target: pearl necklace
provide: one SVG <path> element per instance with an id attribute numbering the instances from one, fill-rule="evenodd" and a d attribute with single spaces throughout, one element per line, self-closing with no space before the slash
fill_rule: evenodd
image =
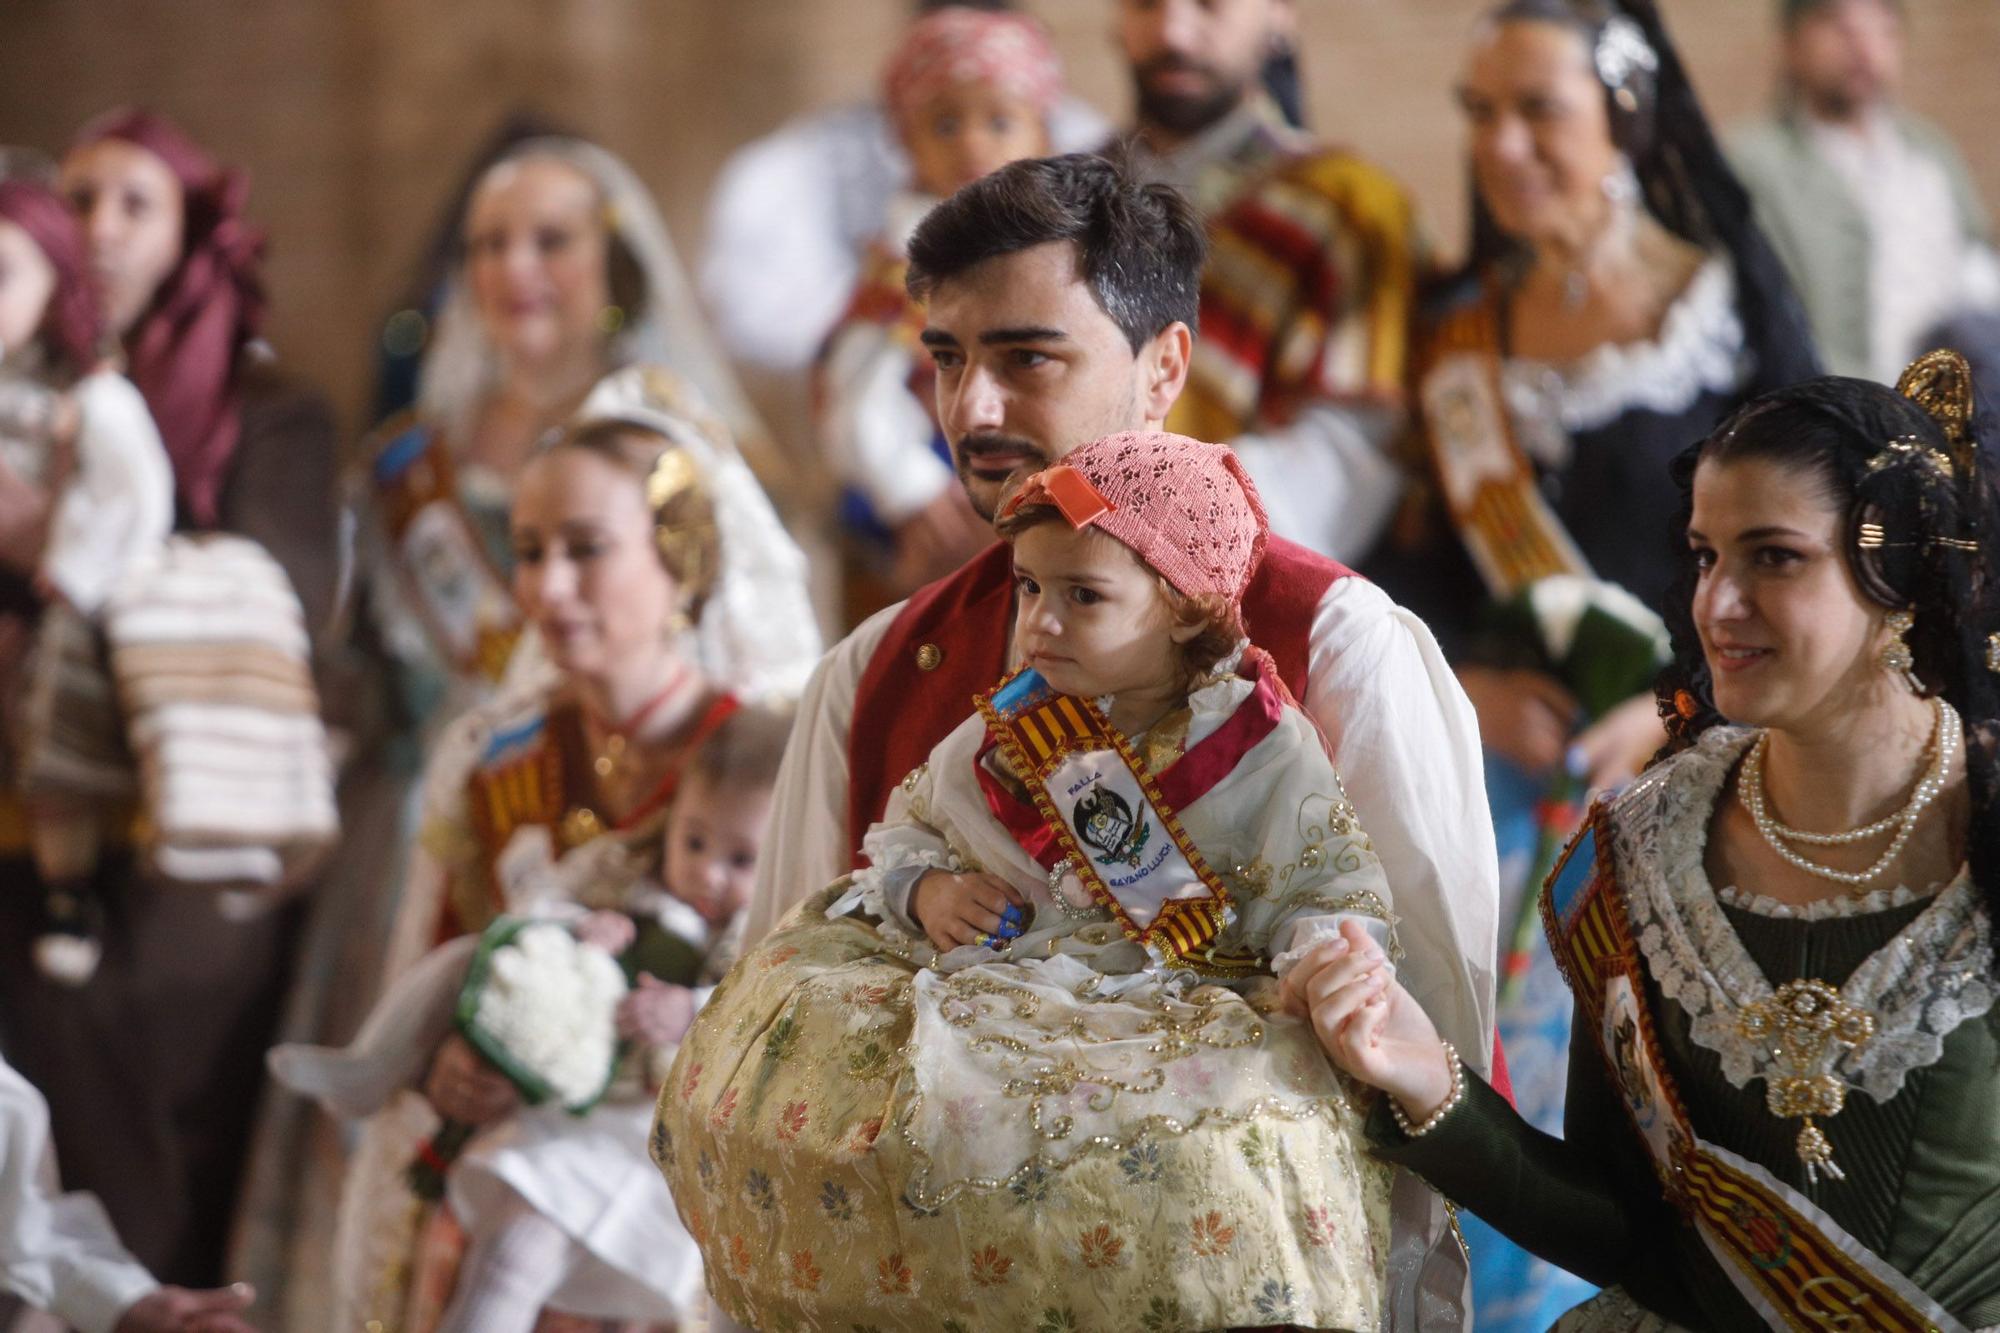
<path id="1" fill-rule="evenodd" d="M 1959 746 L 1959 719 L 1954 709 L 1940 697 L 1933 701 L 1936 720 L 1933 738 L 1925 750 L 1933 758 L 1916 785 L 1907 804 L 1901 810 L 1871 824 L 1841 833 L 1821 834 L 1791 829 L 1769 814 L 1764 781 L 1764 764 L 1770 732 L 1761 732 L 1745 758 L 1738 784 L 1738 795 L 1767 845 L 1787 863 L 1814 876 L 1853 887 L 1862 887 L 1885 875 L 1908 844 L 1923 811 L 1939 797 Z M 1851 845 L 1893 830 L 1896 835 L 1880 858 L 1866 870 L 1853 873 L 1822 866 L 1786 844 L 1789 840 L 1816 846 Z"/>

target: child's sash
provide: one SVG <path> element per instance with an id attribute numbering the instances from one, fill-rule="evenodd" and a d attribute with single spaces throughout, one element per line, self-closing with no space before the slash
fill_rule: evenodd
<path id="1" fill-rule="evenodd" d="M 371 478 L 381 507 L 399 577 L 439 655 L 461 675 L 493 681 L 502 679 L 522 629 L 522 618 L 504 576 L 499 572 L 459 498 L 450 453 L 438 431 L 410 420 L 391 434 L 374 459 Z"/>
<path id="2" fill-rule="evenodd" d="M 1541 492 L 1532 464 L 1517 442 L 1501 388 L 1498 333 L 1492 299 L 1486 297 L 1455 315 L 1437 331 L 1419 385 L 1418 397 L 1429 452 L 1451 520 L 1494 600 L 1504 602 L 1540 578 L 1556 574 L 1591 575 L 1590 566 Z"/>
<path id="3" fill-rule="evenodd" d="M 1025 669 L 974 701 L 1008 762 L 1028 787 L 1048 831 L 1079 880 L 1129 937 L 1165 966 L 1198 966 L 1235 915 L 1231 895 L 1191 842 L 1157 782 L 1123 736 L 1090 701 L 1055 693 L 1037 672 Z"/>
<path id="4" fill-rule="evenodd" d="M 1697 1136 L 1661 1051 L 1645 992 L 1644 964 L 1632 936 L 1624 892 L 1616 880 L 1610 819 L 1600 805 L 1550 876 L 1541 907 L 1554 954 L 1582 1008 L 1583 1020 L 1669 1198 L 1692 1224 L 1739 1292 L 1773 1329 L 1811 1333 L 1830 1328 L 1865 1328 L 1883 1333 L 1965 1333 L 1964 1326 L 1813 1203 L 1762 1167 Z"/>

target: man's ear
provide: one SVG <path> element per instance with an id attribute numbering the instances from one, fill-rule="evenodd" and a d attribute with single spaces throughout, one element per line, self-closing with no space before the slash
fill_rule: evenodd
<path id="1" fill-rule="evenodd" d="M 1185 322 L 1175 321 L 1149 341 L 1141 350 L 1140 357 L 1142 407 L 1148 427 L 1157 428 L 1162 425 L 1186 386 L 1192 351 L 1192 334 Z"/>

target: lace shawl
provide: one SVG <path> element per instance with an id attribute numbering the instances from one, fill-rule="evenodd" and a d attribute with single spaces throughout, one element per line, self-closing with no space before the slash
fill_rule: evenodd
<path id="1" fill-rule="evenodd" d="M 1502 365 L 1502 389 L 1522 447 L 1546 466 L 1561 468 L 1568 463 L 1571 436 L 1604 427 L 1631 410 L 1645 410 L 1669 416 L 1686 412 L 1705 392 L 1732 393 L 1746 380 L 1745 332 L 1737 309 L 1737 286 L 1731 262 L 1719 256 L 1705 262 L 1670 308 L 1655 338 L 1631 343 L 1602 345 L 1565 367 L 1514 357 Z"/>
<path id="2" fill-rule="evenodd" d="M 1703 866 L 1710 820 L 1727 778 L 1756 733 L 1746 728 L 1715 728 L 1693 748 L 1644 777 L 1613 807 L 1613 849 L 1637 943 L 1662 993 L 1682 1006 L 1691 1019 L 1690 1039 L 1719 1056 L 1724 1076 L 1738 1089 L 1770 1073 L 1771 1056 L 1740 1033 L 1736 1016 L 1747 1006 L 1769 997 L 1774 989 L 1736 934 Z M 1963 871 L 1917 918 L 1860 964 L 1840 989 L 1843 999 L 1876 1015 L 1875 1039 L 1837 1060 L 1832 1072 L 1881 1104 L 1899 1094 L 1909 1073 L 1938 1062 L 1945 1038 L 1963 1022 L 1983 1016 L 1993 1007 L 1991 922 L 1973 880 Z"/>

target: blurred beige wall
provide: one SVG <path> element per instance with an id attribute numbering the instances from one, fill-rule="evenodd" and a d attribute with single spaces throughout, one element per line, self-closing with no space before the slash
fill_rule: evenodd
<path id="1" fill-rule="evenodd" d="M 175 116 L 227 159 L 253 169 L 252 211 L 272 232 L 273 338 L 290 364 L 321 383 L 356 427 L 368 405 L 375 324 L 402 287 L 466 158 L 508 108 L 533 105 L 626 155 L 657 193 L 685 257 L 698 253 L 705 193 L 730 148 L 802 110 L 867 95 L 908 0 L 0 0 L 0 140 L 58 148 L 86 116 L 117 101 L 142 101 Z M 1479 0 L 1301 0 L 1310 109 L 1321 131 L 1372 153 L 1415 186 L 1442 249 L 1456 250 L 1463 230 L 1463 185 L 1450 87 Z M 2000 0 L 1908 0 L 1913 15 L 1911 104 L 1942 122 L 1962 144 L 1989 198 L 2000 202 Z M 1768 96 L 1773 0 L 1664 0 L 1711 111 L 1725 122 L 1758 107 Z M 1127 106 L 1127 82 L 1108 41 L 1114 0 L 1027 0 L 1057 33 L 1076 87 L 1117 118 Z M 781 422 L 788 385 L 759 385 Z"/>

